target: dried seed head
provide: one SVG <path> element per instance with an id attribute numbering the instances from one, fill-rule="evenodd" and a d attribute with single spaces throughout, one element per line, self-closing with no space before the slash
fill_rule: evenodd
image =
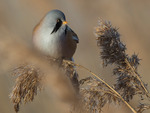
<path id="1" fill-rule="evenodd" d="M 17 76 L 16 83 L 10 96 L 11 99 L 14 105 L 14 108 L 17 113 L 19 110 L 20 105 L 23 99 L 24 103 L 26 103 L 32 101 L 33 101 L 35 95 L 37 95 L 37 91 L 42 89 L 42 77 L 43 75 L 38 71 L 40 70 L 36 68 L 32 65 L 29 65 L 25 64 L 15 69 L 13 74 L 16 76 Z"/>
<path id="2" fill-rule="evenodd" d="M 103 107 L 104 107 L 105 104 L 110 103 L 120 103 L 120 98 L 118 98 L 118 96 L 111 91 L 113 90 L 111 90 L 101 82 L 93 78 L 89 77 L 81 80 L 80 81 L 80 86 L 81 84 L 80 88 L 81 86 L 80 92 L 82 97 L 82 101 L 84 104 L 85 109 L 90 113 L 94 113 L 101 112 Z"/>
<path id="3" fill-rule="evenodd" d="M 103 61 L 103 66 L 105 67 L 110 64 L 115 64 L 116 67 L 114 68 L 113 73 L 115 75 L 117 75 L 117 80 L 115 85 L 114 85 L 116 90 L 118 91 L 127 102 L 131 100 L 133 97 L 133 96 L 137 94 L 141 95 L 145 95 L 149 98 L 149 93 L 144 82 L 141 79 L 140 73 L 139 75 L 137 71 L 137 70 L 140 63 L 139 62 L 140 60 L 136 54 L 133 54 L 130 58 L 129 56 L 126 52 L 126 46 L 122 42 L 120 39 L 120 35 L 117 30 L 117 29 L 112 26 L 110 22 L 106 21 L 103 21 L 101 18 L 98 22 L 98 26 L 96 28 L 95 32 L 97 40 L 98 46 L 99 48 L 100 46 L 100 55 Z"/>

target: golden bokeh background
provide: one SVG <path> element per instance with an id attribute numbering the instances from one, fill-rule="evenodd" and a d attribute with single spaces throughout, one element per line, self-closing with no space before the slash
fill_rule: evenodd
<path id="1" fill-rule="evenodd" d="M 10 76 L 11 69 L 18 63 L 12 61 L 16 55 L 12 56 L 7 56 L 11 49 L 10 43 L 19 44 L 28 48 L 29 49 L 33 49 L 32 40 L 32 31 L 34 27 L 47 12 L 53 9 L 58 9 L 62 10 L 65 14 L 70 27 L 77 33 L 80 40 L 78 46 L 77 50 L 74 57 L 76 63 L 78 63 L 88 68 L 94 72 L 98 74 L 109 83 L 116 81 L 113 79 L 111 67 L 103 69 L 102 64 L 99 53 L 99 49 L 97 46 L 94 34 L 94 29 L 97 25 L 98 17 L 102 18 L 105 20 L 110 20 L 113 26 L 115 26 L 118 28 L 121 35 L 121 39 L 126 45 L 128 54 L 132 55 L 135 51 L 142 60 L 138 70 L 141 75 L 144 82 L 150 84 L 149 68 L 150 66 L 150 32 L 149 34 L 150 26 L 150 0 L 88 0 L 90 1 L 85 0 L 0 0 L 0 51 L 0 113 L 14 113 L 13 106 L 9 98 L 9 94 L 11 91 L 14 84 L 14 77 Z M 33 102 L 26 105 L 21 106 L 20 113 L 61 113 L 59 105 L 55 100 L 55 94 L 50 95 L 45 91 L 38 94 L 38 95 Z M 124 106 L 109 105 L 104 108 L 104 113 L 132 113 L 129 109 Z M 80 77 L 88 76 L 87 72 L 79 70 Z M 137 103 L 131 102 L 132 106 Z M 145 112 L 145 113 L 149 113 L 150 110 Z M 28 59 L 27 55 L 24 59 Z M 11 60 L 8 60 L 8 58 L 11 57 Z M 23 54 L 19 54 L 20 56 Z"/>

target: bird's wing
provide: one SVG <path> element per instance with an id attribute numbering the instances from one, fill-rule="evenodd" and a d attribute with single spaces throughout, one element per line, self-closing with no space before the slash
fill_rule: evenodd
<path id="1" fill-rule="evenodd" d="M 69 27 L 67 28 L 71 31 L 72 37 L 72 39 L 76 41 L 76 43 L 79 43 L 79 39 L 76 33 Z"/>
<path id="2" fill-rule="evenodd" d="M 71 30 L 73 35 L 72 37 L 74 41 L 75 40 L 78 44 L 79 43 L 79 39 L 76 33 L 73 33 L 75 32 Z"/>

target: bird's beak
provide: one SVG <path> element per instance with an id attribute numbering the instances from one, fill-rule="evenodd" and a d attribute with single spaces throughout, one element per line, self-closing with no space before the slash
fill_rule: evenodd
<path id="1" fill-rule="evenodd" d="M 63 24 L 66 25 L 67 23 L 67 21 L 63 21 Z"/>

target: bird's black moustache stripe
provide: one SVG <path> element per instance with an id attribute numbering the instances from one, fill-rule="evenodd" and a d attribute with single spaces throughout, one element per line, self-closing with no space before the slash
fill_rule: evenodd
<path id="1" fill-rule="evenodd" d="M 65 32 L 65 36 L 67 33 L 67 27 L 66 25 Z"/>
<path id="2" fill-rule="evenodd" d="M 59 19 L 58 19 L 56 24 L 52 32 L 51 33 L 51 34 L 55 32 L 57 32 L 57 30 L 61 27 L 62 23 L 63 22 Z"/>

